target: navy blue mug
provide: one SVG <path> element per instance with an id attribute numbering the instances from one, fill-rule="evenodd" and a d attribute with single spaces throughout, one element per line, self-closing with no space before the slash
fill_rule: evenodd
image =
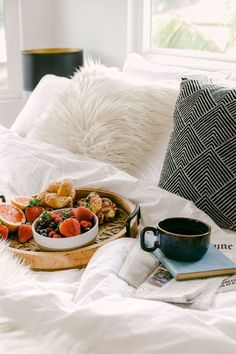
<path id="1" fill-rule="evenodd" d="M 140 239 L 141 248 L 145 251 L 152 252 L 159 248 L 166 257 L 177 260 L 184 261 L 195 261 L 200 259 L 207 252 L 210 242 L 211 229 L 209 225 L 201 221 L 195 219 L 180 217 L 174 217 L 172 218 L 165 219 L 157 223 L 157 228 L 149 226 L 141 230 Z M 145 242 L 145 232 L 151 231 L 157 238 L 152 247 L 148 247 Z"/>

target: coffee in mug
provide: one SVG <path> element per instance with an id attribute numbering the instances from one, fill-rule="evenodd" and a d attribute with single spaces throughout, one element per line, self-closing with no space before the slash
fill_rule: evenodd
<path id="1" fill-rule="evenodd" d="M 210 237 L 211 229 L 209 225 L 199 220 L 182 217 L 171 217 L 158 222 L 157 227 L 148 226 L 141 230 L 140 237 L 141 248 L 145 251 L 152 252 L 159 248 L 166 257 L 182 261 L 195 261 L 200 259 L 207 252 L 210 242 Z M 153 247 L 148 247 L 145 242 L 145 233 L 151 231 L 156 237 Z"/>

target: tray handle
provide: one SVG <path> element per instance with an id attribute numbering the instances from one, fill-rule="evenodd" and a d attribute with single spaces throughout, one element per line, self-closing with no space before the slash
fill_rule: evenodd
<path id="1" fill-rule="evenodd" d="M 6 201 L 6 199 L 4 195 L 0 195 L 0 202 L 5 203 Z"/>
<path id="2" fill-rule="evenodd" d="M 132 212 L 128 217 L 126 223 L 126 237 L 131 237 L 131 222 L 134 217 L 137 217 L 137 225 L 139 225 L 139 223 L 141 216 L 140 206 L 138 205 L 137 204 L 135 208 Z"/>

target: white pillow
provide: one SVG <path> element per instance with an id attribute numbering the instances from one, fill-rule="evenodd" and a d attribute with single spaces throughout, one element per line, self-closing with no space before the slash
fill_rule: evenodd
<path id="1" fill-rule="evenodd" d="M 126 59 L 123 68 L 123 72 L 128 76 L 138 78 L 149 81 L 162 81 L 166 83 L 166 85 L 174 85 L 176 88 L 184 77 L 203 81 L 206 83 L 225 80 L 230 78 L 231 72 L 227 70 L 217 71 L 218 72 L 211 71 L 197 70 L 184 67 L 177 66 L 165 65 L 153 63 L 146 59 L 142 56 L 135 53 L 131 53 Z"/>
<path id="2" fill-rule="evenodd" d="M 45 75 L 40 81 L 33 91 L 30 95 L 25 105 L 20 113 L 10 128 L 11 131 L 21 136 L 26 136 L 31 129 L 34 125 L 36 120 L 40 117 L 52 99 L 57 93 L 65 88 L 70 81 L 70 79 L 53 75 Z"/>
<path id="3" fill-rule="evenodd" d="M 46 142 L 55 144 L 78 154 L 82 154 L 111 164 L 135 176 L 149 157 L 160 136 L 171 127 L 171 116 L 177 94 L 175 89 L 167 89 L 149 84 L 134 84 L 128 81 L 122 73 L 100 65 L 93 65 L 84 68 L 73 77 L 66 89 L 55 98 L 48 107 L 29 135 L 31 137 Z"/>

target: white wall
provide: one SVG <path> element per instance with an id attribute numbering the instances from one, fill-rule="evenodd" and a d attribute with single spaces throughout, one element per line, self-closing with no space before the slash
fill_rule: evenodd
<path id="1" fill-rule="evenodd" d="M 135 34 L 134 22 L 129 20 L 130 15 L 135 17 L 135 13 L 130 14 L 130 10 L 134 11 L 136 6 L 131 7 L 138 0 L 39 0 L 21 0 L 22 6 L 22 49 L 38 48 L 43 47 L 76 47 L 83 48 L 85 53 L 97 59 L 99 58 L 106 65 L 122 67 L 125 58 L 130 50 L 134 50 L 129 44 L 134 42 L 132 38 Z"/>
<path id="2" fill-rule="evenodd" d="M 83 48 L 86 53 L 97 59 L 100 58 L 101 62 L 107 65 L 122 67 L 124 61 L 130 48 L 129 49 L 130 38 L 134 33 L 129 21 L 129 4 L 133 1 L 127 0 L 67 0 L 65 5 L 65 0 L 58 0 L 57 27 L 63 30 L 57 39 L 58 46 L 62 46 L 65 42 L 69 47 L 77 46 Z"/>
<path id="3" fill-rule="evenodd" d="M 21 10 L 21 18 L 22 44 L 22 49 L 29 49 L 38 48 L 53 47 L 55 42 L 58 35 L 60 35 L 59 30 L 57 26 L 57 0 L 20 0 Z"/>
<path id="4" fill-rule="evenodd" d="M 136 18 L 136 5 L 139 0 L 31 0 L 21 0 L 22 32 L 22 49 L 27 49 L 53 47 L 76 47 L 84 49 L 85 56 L 89 55 L 96 59 L 100 59 L 102 63 L 108 66 L 117 66 L 121 68 L 128 53 L 135 50 Z M 9 127 L 25 103 L 25 97 L 14 101 L 0 102 L 0 123 Z"/>
<path id="5" fill-rule="evenodd" d="M 21 49 L 28 49 L 36 47 L 42 47 L 53 46 L 56 40 L 56 25 L 55 27 L 56 22 L 53 13 L 53 8 L 57 0 L 20 0 L 21 8 L 21 38 L 22 40 Z M 23 92 L 17 98 L 0 101 L 0 124 L 10 128 L 16 117 L 23 107 L 27 99 L 28 95 Z"/>

